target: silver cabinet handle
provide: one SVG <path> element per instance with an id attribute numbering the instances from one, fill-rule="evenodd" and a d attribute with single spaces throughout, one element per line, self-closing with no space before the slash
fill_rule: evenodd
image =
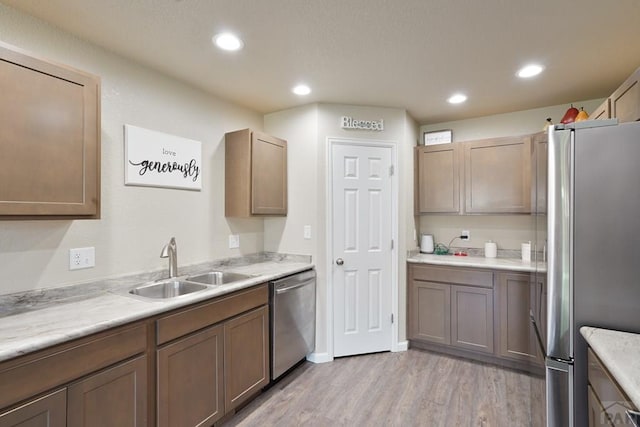
<path id="1" fill-rule="evenodd" d="M 339 258 L 335 260 L 336 264 L 340 266 L 344 264 L 344 260 L 341 258 Z"/>

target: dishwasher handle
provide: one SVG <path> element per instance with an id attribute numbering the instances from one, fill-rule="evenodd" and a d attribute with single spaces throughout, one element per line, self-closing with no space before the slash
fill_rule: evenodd
<path id="1" fill-rule="evenodd" d="M 307 281 L 288 286 L 280 288 L 275 289 L 276 296 L 277 295 L 291 291 L 314 283 L 314 280 L 309 280 Z"/>

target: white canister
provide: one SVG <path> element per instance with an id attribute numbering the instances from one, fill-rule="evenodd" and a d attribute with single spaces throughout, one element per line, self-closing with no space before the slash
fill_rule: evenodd
<path id="1" fill-rule="evenodd" d="M 526 262 L 530 262 L 531 260 L 531 243 L 529 240 L 529 242 L 521 244 L 521 251 L 522 261 Z"/>
<path id="2" fill-rule="evenodd" d="M 496 258 L 497 256 L 497 244 L 494 242 L 490 241 L 485 242 L 484 253 L 486 258 Z"/>
<path id="3" fill-rule="evenodd" d="M 434 252 L 434 240 L 433 235 L 429 234 L 422 234 L 421 236 L 420 247 L 420 252 L 422 253 L 426 253 L 430 254 Z"/>

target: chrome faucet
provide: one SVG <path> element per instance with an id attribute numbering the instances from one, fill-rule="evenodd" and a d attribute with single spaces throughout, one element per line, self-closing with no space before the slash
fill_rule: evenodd
<path id="1" fill-rule="evenodd" d="M 177 277 L 177 247 L 175 237 L 172 237 L 169 242 L 169 243 L 164 246 L 160 255 L 161 258 L 169 258 L 169 278 Z"/>

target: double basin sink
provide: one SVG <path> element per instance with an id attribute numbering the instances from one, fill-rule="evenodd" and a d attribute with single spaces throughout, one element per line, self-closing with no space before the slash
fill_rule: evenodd
<path id="1" fill-rule="evenodd" d="M 177 278 L 171 278 L 148 284 L 141 285 L 129 290 L 128 294 L 140 297 L 156 300 L 169 299 L 205 290 L 214 287 L 252 278 L 253 276 L 237 273 L 218 271 L 212 271 L 202 274 Z"/>

